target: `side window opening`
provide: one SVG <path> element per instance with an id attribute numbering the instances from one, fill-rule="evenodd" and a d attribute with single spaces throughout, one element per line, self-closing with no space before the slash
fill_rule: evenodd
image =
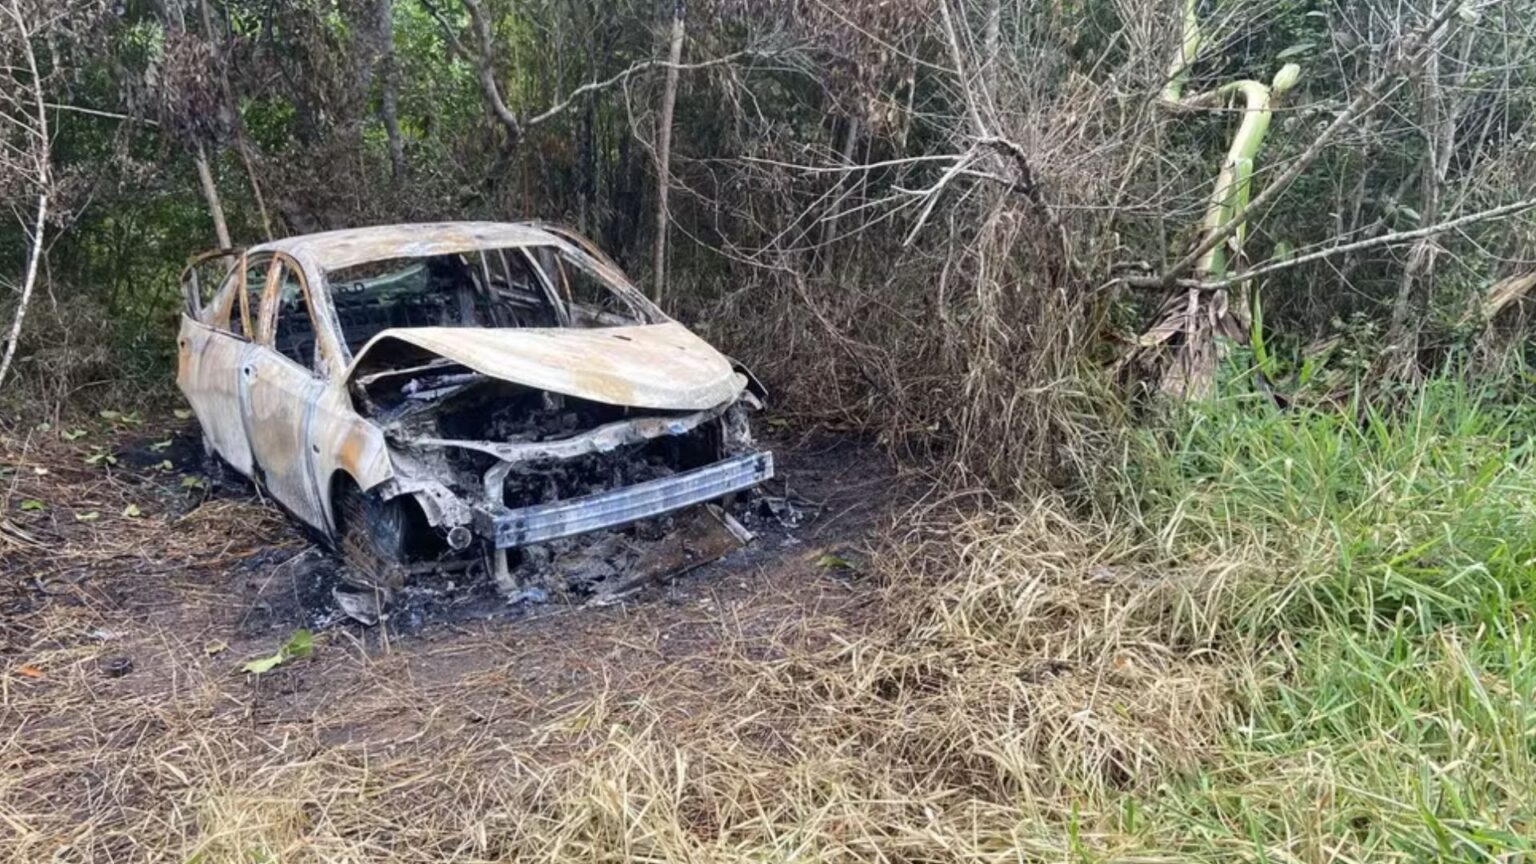
<path id="1" fill-rule="evenodd" d="M 278 262 L 279 271 L 274 302 L 276 306 L 274 319 L 273 346 L 277 351 L 305 368 L 324 374 L 323 356 L 319 349 L 313 313 L 299 276 L 288 263 Z"/>
<path id="2" fill-rule="evenodd" d="M 233 334 L 258 342 L 260 328 L 261 300 L 270 269 L 277 264 L 273 259 L 265 257 L 255 261 L 247 261 L 246 268 L 242 276 L 241 285 L 235 289 L 241 296 L 235 298 L 237 303 L 230 316 L 229 329 Z M 253 332 L 247 332 L 247 321 L 250 328 Z"/>
<path id="3" fill-rule="evenodd" d="M 199 286 L 212 286 L 218 289 L 203 300 L 198 314 L 204 322 L 213 327 L 240 334 L 241 328 L 237 295 L 240 289 L 239 282 L 240 272 L 237 265 L 228 271 L 221 282 L 213 279 L 202 279 Z M 206 290 L 201 293 L 207 294 Z"/>
<path id="4" fill-rule="evenodd" d="M 182 274 L 182 285 L 187 313 L 206 324 L 219 329 L 241 333 L 243 329 L 239 321 L 239 308 L 238 294 L 242 275 L 239 256 L 212 252 L 193 261 Z"/>

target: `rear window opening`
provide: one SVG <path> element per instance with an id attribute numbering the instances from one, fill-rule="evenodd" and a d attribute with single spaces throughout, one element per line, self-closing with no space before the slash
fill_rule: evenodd
<path id="1" fill-rule="evenodd" d="M 394 258 L 340 269 L 325 274 L 345 346 L 354 354 L 379 332 L 392 328 L 433 327 L 526 328 L 596 328 L 655 323 L 659 316 L 630 294 L 632 290 L 612 284 L 580 256 L 551 245 L 480 250 L 431 256 Z"/>

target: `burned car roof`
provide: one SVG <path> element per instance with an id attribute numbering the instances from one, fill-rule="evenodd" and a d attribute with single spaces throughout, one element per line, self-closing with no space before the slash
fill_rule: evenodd
<path id="1" fill-rule="evenodd" d="M 553 232 L 530 223 L 445 222 L 378 226 L 338 230 L 282 239 L 250 248 L 252 254 L 271 251 L 283 252 L 320 270 L 334 270 L 384 259 L 441 255 L 486 248 L 548 244 L 565 245 L 565 241 Z"/>

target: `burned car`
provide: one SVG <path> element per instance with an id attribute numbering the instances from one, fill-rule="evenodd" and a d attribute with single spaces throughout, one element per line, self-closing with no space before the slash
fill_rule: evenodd
<path id="1" fill-rule="evenodd" d="M 773 455 L 754 447 L 747 418 L 763 397 L 751 374 L 659 310 L 592 244 L 571 232 L 539 224 L 449 223 L 371 227 L 294 237 L 242 250 L 221 250 L 196 261 L 182 276 L 186 307 L 180 328 L 178 382 L 202 427 L 205 449 L 334 544 L 370 585 L 397 586 L 415 564 L 455 558 L 482 561 L 503 588 L 515 587 L 520 553 L 565 538 L 614 529 L 748 490 L 773 475 Z M 222 279 L 198 276 L 210 264 L 224 267 Z"/>

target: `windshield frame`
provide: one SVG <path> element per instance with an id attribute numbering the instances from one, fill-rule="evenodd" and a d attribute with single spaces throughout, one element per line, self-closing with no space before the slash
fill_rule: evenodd
<path id="1" fill-rule="evenodd" d="M 618 266 L 605 256 L 595 256 L 562 234 L 552 234 L 537 242 L 477 245 L 454 253 L 471 260 L 480 255 L 501 251 L 509 254 L 520 253 L 531 267 L 545 294 L 558 311 L 563 321 L 561 327 L 515 328 L 516 329 L 569 330 L 568 313 L 549 274 L 538 262 L 535 251 L 547 248 L 568 264 L 582 271 L 631 308 L 640 320 L 629 326 L 644 326 L 667 323 L 673 320 L 632 283 Z M 342 336 L 333 297 L 333 276 L 348 269 L 391 260 L 422 260 L 433 256 L 412 255 L 407 248 L 385 252 L 369 260 L 350 263 L 345 267 L 332 269 L 313 267 L 314 283 L 320 287 L 311 297 L 319 300 L 326 306 L 322 315 L 335 337 L 340 351 L 342 368 L 350 367 L 355 355 Z"/>

